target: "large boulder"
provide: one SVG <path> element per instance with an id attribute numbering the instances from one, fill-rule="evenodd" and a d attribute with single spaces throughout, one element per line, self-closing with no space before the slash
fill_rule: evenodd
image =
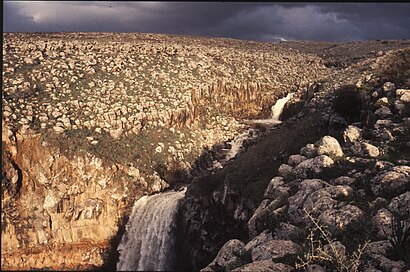
<path id="1" fill-rule="evenodd" d="M 232 239 L 225 243 L 219 251 L 217 255 L 213 261 L 205 268 L 200 271 L 218 271 L 222 269 L 225 270 L 232 270 L 245 264 L 247 262 L 240 257 L 242 249 L 246 246 L 242 241 L 236 239 Z"/>
<path id="2" fill-rule="evenodd" d="M 355 142 L 350 148 L 351 151 L 354 155 L 359 156 L 366 157 L 370 156 L 371 157 L 377 157 L 381 154 L 380 153 L 379 149 L 375 146 L 371 144 L 363 142 Z"/>
<path id="3" fill-rule="evenodd" d="M 302 253 L 302 247 L 294 242 L 287 240 L 273 240 L 253 249 L 252 252 L 252 259 L 255 263 L 255 261 L 268 260 L 279 261 L 285 258 L 289 260 L 293 258 L 296 259 L 297 256 Z"/>
<path id="4" fill-rule="evenodd" d="M 318 155 L 327 155 L 331 157 L 339 157 L 343 156 L 343 152 L 338 140 L 333 137 L 329 136 L 324 136 L 319 140 L 318 145 L 317 151 Z"/>
<path id="5" fill-rule="evenodd" d="M 293 267 L 289 265 L 281 263 L 274 263 L 273 261 L 269 260 L 260 260 L 262 261 L 258 261 L 250 263 L 232 270 L 234 272 L 248 271 L 251 272 L 288 272 L 295 271 Z"/>
<path id="6" fill-rule="evenodd" d="M 312 178 L 320 176 L 324 168 L 328 168 L 332 166 L 334 162 L 331 158 L 326 155 L 321 155 L 314 158 L 305 160 L 295 167 L 294 171 L 295 175 L 299 178 Z"/>
<path id="7" fill-rule="evenodd" d="M 339 235 L 353 229 L 358 229 L 364 225 L 365 218 L 365 214 L 361 209 L 356 206 L 348 204 L 348 205 L 344 206 L 339 209 L 329 209 L 323 212 L 319 217 L 320 222 L 324 224 L 333 235 Z"/>
<path id="8" fill-rule="evenodd" d="M 362 136 L 362 130 L 356 126 L 350 125 L 344 130 L 343 134 L 343 138 L 346 144 L 347 143 L 353 143 L 357 141 L 361 140 Z"/>
<path id="9" fill-rule="evenodd" d="M 410 190 L 410 166 L 396 166 L 384 171 L 380 172 L 371 182 L 371 189 L 376 196 L 392 195 L 395 196 Z"/>

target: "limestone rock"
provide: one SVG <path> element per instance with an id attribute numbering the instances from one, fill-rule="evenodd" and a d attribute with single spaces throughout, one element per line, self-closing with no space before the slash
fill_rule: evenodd
<path id="1" fill-rule="evenodd" d="M 383 209 L 378 210 L 376 214 L 372 219 L 373 223 L 377 230 L 377 236 L 380 238 L 386 238 L 386 235 L 390 235 L 392 234 L 391 229 L 391 227 L 393 219 L 393 214 L 385 208 L 381 208 Z"/>
<path id="2" fill-rule="evenodd" d="M 210 271 L 214 270 L 214 267 L 219 269 L 222 268 L 225 270 L 232 270 L 245 264 L 246 262 L 239 257 L 242 249 L 244 248 L 245 244 L 239 240 L 235 239 L 227 241 L 220 250 L 215 258 L 206 268 L 200 271 Z"/>
<path id="3" fill-rule="evenodd" d="M 333 157 L 338 157 L 343 156 L 343 152 L 341 147 L 338 141 L 334 137 L 328 136 L 324 136 L 319 140 L 318 145 L 317 151 L 318 155 L 327 155 Z"/>
<path id="4" fill-rule="evenodd" d="M 297 166 L 299 164 L 305 160 L 306 160 L 306 157 L 303 156 L 298 154 L 294 154 L 296 155 L 291 155 L 288 160 L 288 165 L 292 166 L 293 167 Z"/>
<path id="5" fill-rule="evenodd" d="M 346 144 L 347 143 L 353 143 L 357 141 L 360 141 L 361 139 L 362 130 L 359 128 L 355 126 L 351 125 L 349 125 L 345 130 L 343 133 L 343 138 Z"/>
<path id="6" fill-rule="evenodd" d="M 301 148 L 300 153 L 302 155 L 308 158 L 312 158 L 316 156 L 317 154 L 317 149 L 314 144 L 307 144 L 306 146 Z"/>
<path id="7" fill-rule="evenodd" d="M 375 115 L 379 117 L 380 118 L 385 119 L 391 116 L 392 114 L 391 110 L 387 107 L 386 106 L 382 106 L 375 111 Z"/>
<path id="8" fill-rule="evenodd" d="M 278 169 L 278 174 L 287 180 L 289 180 L 294 176 L 293 172 L 293 168 L 290 166 L 286 164 L 282 164 Z"/>
<path id="9" fill-rule="evenodd" d="M 264 193 L 264 198 L 273 200 L 279 198 L 287 198 L 288 196 L 289 187 L 286 186 L 282 177 L 274 177 L 270 182 Z"/>
<path id="10" fill-rule="evenodd" d="M 255 261 L 267 260 L 271 260 L 275 261 L 284 258 L 289 258 L 287 259 L 296 258 L 302 251 L 302 247 L 294 242 L 286 240 L 273 240 L 253 249 L 252 252 L 252 259 L 255 263 Z"/>
<path id="11" fill-rule="evenodd" d="M 379 149 L 375 146 L 371 144 L 364 142 L 355 142 L 350 148 L 350 149 L 354 155 L 366 157 L 368 156 L 373 157 L 377 157 L 381 154 L 380 153 Z"/>
<path id="12" fill-rule="evenodd" d="M 297 177 L 304 178 L 312 178 L 318 176 L 322 173 L 323 169 L 331 167 L 334 163 L 334 161 L 329 157 L 325 155 L 321 155 L 314 158 L 306 160 L 302 162 L 298 165 L 295 167 L 294 171 Z"/>
<path id="13" fill-rule="evenodd" d="M 338 235 L 346 231 L 346 229 L 353 229 L 360 228 L 363 224 L 365 219 L 364 212 L 356 206 L 348 204 L 337 210 L 329 209 L 324 212 L 319 216 L 319 220 L 325 225 L 327 226 L 329 231 L 335 235 Z"/>
<path id="14" fill-rule="evenodd" d="M 386 194 L 388 195 L 392 195 L 396 196 L 400 194 L 410 190 L 410 166 L 396 166 L 381 172 L 372 180 L 371 184 L 371 188 L 374 194 L 378 196 L 382 196 Z"/>
<path id="15" fill-rule="evenodd" d="M 245 271 L 254 272 L 289 272 L 294 271 L 293 267 L 289 265 L 281 263 L 274 263 L 273 261 L 269 260 L 260 260 L 262 261 L 258 261 L 247 264 L 232 270 L 234 272 L 240 272 L 242 271 L 247 272 Z"/>
<path id="16" fill-rule="evenodd" d="M 398 215 L 402 218 L 410 218 L 410 191 L 408 191 L 392 199 L 388 206 L 389 211 L 393 212 L 393 213 Z"/>
<path id="17" fill-rule="evenodd" d="M 410 103 L 410 89 L 397 89 L 396 92 L 396 96 L 398 96 L 401 102 L 402 101 L 404 103 Z"/>

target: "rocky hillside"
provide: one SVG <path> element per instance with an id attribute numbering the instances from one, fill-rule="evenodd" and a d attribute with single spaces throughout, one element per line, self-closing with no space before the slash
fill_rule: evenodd
<path id="1" fill-rule="evenodd" d="M 208 271 L 407 271 L 410 267 L 410 107 L 410 49 L 380 54 L 374 59 L 368 59 L 349 66 L 322 82 L 321 87 L 311 94 L 311 100 L 302 101 L 303 106 L 292 105 L 283 114 L 291 117 L 295 108 L 302 108 L 296 115 L 266 133 L 220 172 L 195 179 L 189 188 L 180 217 L 183 228 L 181 235 L 189 237 L 180 246 L 180 268 Z M 192 260 L 188 264 L 181 259 Z"/>
<path id="2" fill-rule="evenodd" d="M 299 47 L 291 43 L 271 44 L 237 40 L 143 34 L 95 33 L 4 33 L 3 38 L 2 152 L 2 269 L 112 269 L 117 257 L 115 249 L 134 201 L 143 195 L 161 191 L 176 183 L 191 183 L 179 217 L 180 233 L 179 258 L 191 261 L 179 265 L 181 269 L 231 269 L 252 265 L 265 265 L 262 270 L 279 262 L 282 267 L 295 267 L 294 259 L 303 252 L 307 236 L 288 236 L 307 229 L 309 222 L 301 213 L 296 221 L 289 213 L 292 201 L 311 185 L 330 203 L 342 211 L 328 210 L 329 216 L 341 216 L 351 208 L 363 215 L 358 220 L 367 224 L 381 208 L 395 215 L 391 202 L 408 191 L 408 104 L 409 50 L 386 52 L 410 45 L 403 41 L 376 42 L 378 51 L 361 43 L 364 58 L 344 65 L 330 65 L 326 57 L 317 55 L 316 45 Z M 248 119 L 269 117 L 271 105 L 290 92 L 296 93 L 283 114 L 284 123 L 274 128 L 258 127 L 260 136 L 246 144 L 249 148 L 220 170 L 210 172 L 212 162 L 226 146 L 225 142 L 249 127 Z M 286 240 L 293 252 L 280 259 L 253 257 L 253 249 L 268 252 L 260 246 L 269 246 L 279 240 Z M 404 181 L 394 190 L 375 189 L 380 183 L 379 176 L 395 171 Z M 327 153 L 319 154 L 321 145 L 327 147 L 329 143 L 337 146 L 337 155 Z M 351 240 L 337 239 L 349 250 L 355 245 Z M 357 139 L 345 142 L 343 135 L 354 134 L 357 129 Z M 301 154 L 290 160 L 289 155 L 299 153 L 300 148 L 318 141 L 317 145 L 308 145 Z M 387 250 L 386 236 L 373 236 L 371 241 L 384 241 Z M 406 266 L 386 253 L 379 253 L 387 259 Z M 308 196 L 304 197 L 302 202 L 293 207 L 299 212 Z M 351 178 L 351 182 L 336 180 L 339 176 Z M 339 189 L 348 192 L 345 199 L 338 193 Z M 226 263 L 215 257 L 226 242 L 219 255 Z M 366 187 L 365 177 L 373 181 Z M 354 131 L 343 134 L 346 127 Z M 275 233 L 283 228 L 282 237 Z M 357 86 L 345 88 L 349 83 Z M 308 210 L 314 219 L 317 215 Z"/>

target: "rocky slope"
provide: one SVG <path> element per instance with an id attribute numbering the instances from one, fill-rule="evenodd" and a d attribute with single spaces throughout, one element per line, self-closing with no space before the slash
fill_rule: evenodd
<path id="1" fill-rule="evenodd" d="M 410 267 L 410 216 L 409 212 L 410 168 L 410 49 L 388 53 L 373 60 L 365 60 L 348 67 L 324 83 L 321 90 L 313 95 L 313 99 L 305 103 L 303 109 L 293 122 L 297 124 L 293 131 L 304 130 L 305 119 L 320 111 L 321 117 L 307 129 L 317 131 L 300 140 L 294 135 L 292 150 L 286 140 L 277 134 L 288 125 L 287 121 L 242 154 L 234 164 L 244 165 L 243 160 L 257 157 L 252 153 L 257 152 L 264 161 L 254 165 L 244 174 L 239 170 L 227 172 L 223 175 L 212 175 L 192 184 L 181 217 L 187 233 L 197 237 L 194 244 L 184 243 L 189 249 L 182 252 L 193 259 L 189 268 L 205 271 L 370 271 L 407 271 Z M 266 181 L 258 206 L 247 205 L 250 198 L 241 199 L 246 192 L 244 184 L 252 187 L 255 177 Z M 283 148 L 289 153 L 279 158 L 273 147 L 268 154 L 256 151 L 262 142 L 273 141 L 283 141 Z M 263 176 L 266 165 L 272 167 L 269 179 Z M 221 248 L 215 252 L 215 247 L 216 243 Z M 214 185 L 208 191 L 210 180 Z M 203 198 L 197 192 L 206 192 Z M 233 178 L 234 173 L 240 174 Z"/>

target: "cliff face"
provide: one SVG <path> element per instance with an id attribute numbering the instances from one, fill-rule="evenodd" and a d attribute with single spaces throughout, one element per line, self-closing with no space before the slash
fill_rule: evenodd
<path id="1" fill-rule="evenodd" d="M 3 147 L 3 180 L 4 188 L 2 198 L 2 269 L 29 269 L 35 267 L 39 267 L 55 269 L 78 269 L 101 266 L 106 260 L 109 242 L 117 232 L 120 220 L 130 197 L 129 190 L 136 187 L 129 181 L 138 182 L 138 176 L 132 179 L 126 174 L 133 174 L 131 170 L 120 165 L 103 165 L 101 159 L 87 154 L 70 158 L 61 154 L 57 148 L 48 146 L 39 134 L 14 134 L 9 130 L 3 129 L 2 133 Z"/>

